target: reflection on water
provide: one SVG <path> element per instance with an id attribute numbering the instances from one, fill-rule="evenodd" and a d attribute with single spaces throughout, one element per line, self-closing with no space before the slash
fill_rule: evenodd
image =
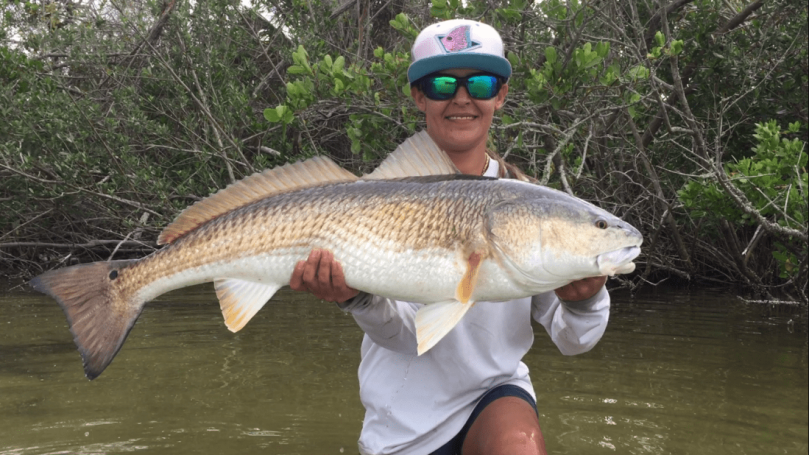
<path id="1" fill-rule="evenodd" d="M 148 305 L 116 359 L 96 381 L 87 381 L 60 308 L 44 296 L 20 291 L 0 292 L 0 455 L 129 453 L 354 454 L 363 414 L 356 378 L 361 332 L 351 318 L 330 305 L 284 290 L 237 335 L 225 329 L 211 286 L 200 286 L 171 293 Z M 525 360 L 532 372 L 545 439 L 551 454 L 807 454 L 807 340 L 805 316 L 798 309 L 774 310 L 766 306 L 742 304 L 728 293 L 663 289 L 632 298 L 615 294 L 610 325 L 604 338 L 592 352 L 574 357 L 561 356 L 538 325 L 535 346 Z"/>

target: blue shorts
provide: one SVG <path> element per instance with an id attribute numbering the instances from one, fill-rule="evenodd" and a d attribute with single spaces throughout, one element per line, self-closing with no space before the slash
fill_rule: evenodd
<path id="1" fill-rule="evenodd" d="M 485 393 L 478 403 L 467 421 L 459 433 L 443 446 L 430 454 L 433 455 L 460 455 L 466 436 L 472 425 L 483 410 L 491 403 L 497 399 L 511 396 L 523 399 L 533 407 L 535 412 L 537 412 L 537 407 L 534 398 L 526 391 L 522 388 L 511 384 L 506 384 L 494 388 Z"/>

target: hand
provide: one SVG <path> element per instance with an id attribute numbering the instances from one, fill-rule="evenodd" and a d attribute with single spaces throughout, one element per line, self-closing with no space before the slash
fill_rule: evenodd
<path id="1" fill-rule="evenodd" d="M 339 262 L 335 261 L 331 251 L 314 249 L 306 261 L 299 261 L 294 268 L 290 282 L 290 286 L 293 290 L 310 292 L 318 298 L 328 301 L 341 303 L 358 295 L 358 291 L 347 286 L 342 268 Z"/>
<path id="2" fill-rule="evenodd" d="M 588 299 L 596 294 L 605 284 L 607 280 L 607 276 L 596 276 L 574 281 L 566 285 L 555 290 L 555 292 L 559 299 L 569 302 L 574 302 Z"/>

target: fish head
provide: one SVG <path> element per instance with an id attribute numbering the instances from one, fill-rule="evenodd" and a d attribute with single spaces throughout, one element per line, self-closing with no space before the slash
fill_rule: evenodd
<path id="1" fill-rule="evenodd" d="M 632 261 L 639 255 L 643 237 L 635 227 L 606 211 L 582 200 L 559 192 L 543 193 L 540 197 L 510 201 L 495 208 L 489 215 L 489 233 L 501 260 L 523 286 L 537 292 L 542 292 L 560 287 L 572 281 L 588 277 L 629 273 L 636 267 Z"/>
<path id="2" fill-rule="evenodd" d="M 463 25 L 455 28 L 445 35 L 438 37 L 440 42 L 446 51 L 450 53 L 462 51 L 470 47 L 471 40 L 470 39 L 470 25 Z"/>

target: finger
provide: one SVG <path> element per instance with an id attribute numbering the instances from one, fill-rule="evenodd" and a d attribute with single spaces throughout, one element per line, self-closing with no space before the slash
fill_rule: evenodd
<path id="1" fill-rule="evenodd" d="M 304 270 L 302 278 L 303 278 L 303 282 L 309 289 L 316 285 L 316 275 L 318 268 L 320 260 L 321 254 L 320 250 L 313 250 L 307 259 Z"/>
<path id="2" fill-rule="evenodd" d="M 298 291 L 305 291 L 306 289 L 303 284 L 303 273 L 307 262 L 302 260 L 295 264 L 289 285 L 291 289 Z"/>
<path id="3" fill-rule="evenodd" d="M 591 277 L 584 279 L 577 283 L 578 292 L 584 297 L 581 298 L 588 298 L 598 292 L 600 289 L 606 282 L 607 276 L 598 276 L 596 277 Z"/>
<path id="4" fill-rule="evenodd" d="M 606 277 L 602 276 L 590 277 L 572 282 L 556 290 L 557 296 L 561 299 L 570 302 L 585 300 L 590 298 L 596 294 L 606 282 Z"/>
<path id="5" fill-rule="evenodd" d="M 343 289 L 348 288 L 345 282 L 345 278 L 343 270 L 341 264 L 337 261 L 333 261 L 331 268 L 331 280 L 335 288 Z"/>
<path id="6" fill-rule="evenodd" d="M 606 276 L 601 276 L 599 277 L 592 277 L 593 283 L 595 286 L 597 290 L 598 290 L 606 284 L 608 277 Z"/>
<path id="7" fill-rule="evenodd" d="M 317 271 L 317 279 L 321 290 L 325 291 L 330 290 L 333 286 L 331 272 L 333 260 L 333 254 L 327 250 L 323 250 Z"/>
<path id="8" fill-rule="evenodd" d="M 348 286 L 345 280 L 344 272 L 340 263 L 335 261 L 332 267 L 332 281 L 337 292 L 340 302 L 350 299 L 359 294 L 359 291 Z"/>

